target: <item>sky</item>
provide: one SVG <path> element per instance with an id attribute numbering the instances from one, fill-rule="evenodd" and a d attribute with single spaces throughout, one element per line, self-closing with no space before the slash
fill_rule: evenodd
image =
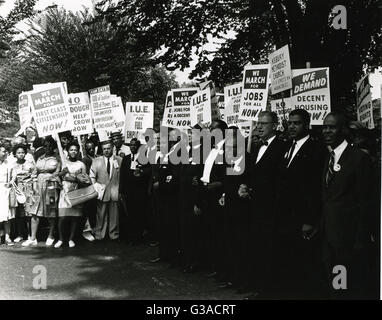
<path id="1" fill-rule="evenodd" d="M 38 0 L 36 5 L 36 9 L 43 9 L 50 5 L 55 4 L 59 6 L 62 6 L 68 10 L 75 11 L 82 10 L 83 6 L 88 7 L 92 7 L 92 2 L 98 0 Z M 380 69 L 370 76 L 371 90 L 373 99 L 381 98 L 382 76 L 382 68 L 378 68 Z M 189 81 L 188 76 L 197 62 L 195 55 L 190 64 L 190 68 L 186 69 L 182 72 L 178 70 L 174 71 L 177 80 L 180 84 Z M 5 0 L 5 2 L 0 8 L 0 15 L 5 16 L 12 8 L 14 6 L 15 0 Z M 208 45 L 208 47 L 213 47 L 212 40 Z"/>

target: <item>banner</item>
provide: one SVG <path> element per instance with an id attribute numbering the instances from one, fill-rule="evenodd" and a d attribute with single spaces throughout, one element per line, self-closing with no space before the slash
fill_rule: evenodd
<path id="1" fill-rule="evenodd" d="M 168 111 L 167 120 L 164 125 L 168 127 L 175 128 L 190 128 L 191 124 L 190 104 L 191 98 L 198 90 L 198 88 L 181 88 L 177 89 L 172 89 L 172 107 Z"/>
<path id="2" fill-rule="evenodd" d="M 154 102 L 126 102 L 126 118 L 125 122 L 127 131 L 134 131 L 143 132 L 149 128 L 153 128 L 154 112 Z"/>
<path id="3" fill-rule="evenodd" d="M 269 60 L 271 72 L 271 85 L 272 95 L 292 88 L 291 64 L 290 61 L 289 49 L 288 45 L 286 45 L 275 51 L 269 55 Z"/>
<path id="4" fill-rule="evenodd" d="M 115 127 L 110 96 L 110 89 L 109 85 L 89 90 L 93 121 L 94 123 L 94 128 L 96 131 L 100 130 L 111 131 Z"/>
<path id="5" fill-rule="evenodd" d="M 88 92 L 83 92 L 79 93 L 68 94 L 68 100 L 70 112 L 72 114 L 74 123 L 74 127 L 72 132 L 74 136 L 84 135 L 93 132 L 93 127 L 91 110 L 89 100 Z"/>
<path id="6" fill-rule="evenodd" d="M 266 110 L 268 94 L 269 65 L 251 65 L 245 66 L 244 70 L 243 83 L 243 88 L 240 105 L 239 112 L 239 119 L 257 121 L 258 113 L 263 110 Z"/>
<path id="7" fill-rule="evenodd" d="M 38 89 L 29 92 L 29 98 L 31 102 L 33 116 L 39 136 L 43 137 L 65 131 L 69 130 L 73 130 L 73 118 L 69 110 L 67 96 L 65 92 L 62 83 L 50 83 L 50 84 L 38 86 Z"/>
<path id="8" fill-rule="evenodd" d="M 283 99 L 278 99 L 272 100 L 270 101 L 271 105 L 271 111 L 275 112 L 277 114 L 278 118 L 278 126 L 277 130 L 284 131 L 284 127 L 282 125 L 283 120 L 288 120 L 289 118 L 289 114 L 292 110 L 291 102 L 291 98 L 287 97 Z"/>
<path id="9" fill-rule="evenodd" d="M 331 111 L 330 98 L 329 68 L 313 68 L 309 69 L 300 69 L 292 70 L 292 84 L 291 99 L 292 109 L 304 109 L 311 114 L 311 125 L 322 125 L 324 117 Z"/>
<path id="10" fill-rule="evenodd" d="M 28 94 L 30 93 L 26 92 L 21 92 L 23 93 L 19 94 L 19 113 L 20 127 L 23 127 L 27 122 L 30 123 L 31 121 L 32 114 L 31 111 L 31 107 L 29 103 Z"/>
<path id="11" fill-rule="evenodd" d="M 211 90 L 209 86 L 207 88 L 198 92 L 192 96 L 191 101 L 191 126 L 198 124 L 210 125 L 212 121 L 211 106 Z"/>
<path id="12" fill-rule="evenodd" d="M 356 106 L 357 110 L 357 120 L 363 123 L 365 123 L 368 129 L 374 129 L 373 108 L 372 104 L 371 89 L 369 80 L 369 76 L 368 74 L 361 78 L 361 80 L 356 84 L 357 94 L 357 102 Z"/>

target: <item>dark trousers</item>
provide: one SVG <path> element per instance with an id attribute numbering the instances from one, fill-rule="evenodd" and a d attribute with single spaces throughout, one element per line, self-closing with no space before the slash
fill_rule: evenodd
<path id="1" fill-rule="evenodd" d="M 328 242 L 324 236 L 323 243 L 323 259 L 326 269 L 327 281 L 331 299 L 340 300 L 367 299 L 371 299 L 370 270 L 370 258 L 368 255 L 368 248 L 354 250 L 352 247 L 339 246 L 335 246 Z M 346 289 L 336 289 L 333 284 L 338 282 L 335 280 L 338 279 L 339 273 L 334 271 L 336 266 L 344 266 L 346 269 Z"/>
<path id="2" fill-rule="evenodd" d="M 285 234 L 275 233 L 274 256 L 272 260 L 273 273 L 275 276 L 274 286 L 272 288 L 272 293 L 275 298 L 294 299 L 321 299 L 326 297 L 325 286 L 325 281 L 324 270 L 320 253 L 320 237 L 317 233 L 311 240 L 304 240 L 300 231 L 296 229 L 296 232 Z"/>

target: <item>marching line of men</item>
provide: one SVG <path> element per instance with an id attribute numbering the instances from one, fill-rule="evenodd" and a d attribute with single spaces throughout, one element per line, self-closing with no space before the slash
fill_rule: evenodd
<path id="1" fill-rule="evenodd" d="M 157 142 L 169 141 L 168 154 L 162 154 L 155 140 L 146 139 L 147 145 L 142 145 L 136 137 L 126 147 L 120 133 L 112 133 L 111 140 L 100 143 L 97 151 L 98 140 L 88 139 L 85 144 L 86 155 L 81 159 L 99 197 L 86 203 L 83 210 L 91 225 L 83 235 L 91 240 L 91 229 L 96 240 L 123 240 L 135 245 L 142 244 L 147 235 L 151 246 L 158 246 L 158 255 L 151 262 L 167 262 L 186 273 L 201 272 L 217 280 L 219 288 L 234 288 L 248 299 L 306 298 L 312 299 L 329 297 L 350 299 L 376 297 L 378 253 L 378 238 L 375 229 L 379 222 L 380 208 L 378 182 L 380 177 L 373 170 L 369 155 L 349 143 L 345 135 L 347 124 L 343 115 L 336 113 L 327 114 L 322 127 L 322 141 L 311 135 L 309 113 L 299 108 L 289 113 L 288 128 L 289 142 L 280 138 L 277 133 L 278 118 L 274 112 L 266 111 L 260 112 L 256 128 L 257 139 L 248 153 L 239 146 L 240 131 L 237 127 L 229 128 L 235 134 L 226 136 L 227 124 L 220 120 L 212 121 L 210 132 L 222 132 L 212 140 L 212 147 L 207 154 L 203 154 L 205 141 L 192 142 L 193 135 L 180 135 L 177 130 L 170 130 L 166 138 Z M 185 147 L 188 153 L 188 163 L 172 163 L 172 154 L 181 152 Z M 225 162 L 224 153 L 238 154 L 234 161 Z M 202 163 L 191 157 L 200 153 Z M 150 163 L 141 162 L 143 152 Z M 242 174 L 227 174 L 227 168 Z M 65 148 L 65 135 L 61 135 L 61 143 Z"/>

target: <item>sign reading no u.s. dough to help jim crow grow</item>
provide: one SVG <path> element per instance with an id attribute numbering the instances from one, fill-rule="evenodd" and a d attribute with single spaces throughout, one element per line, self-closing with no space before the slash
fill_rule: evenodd
<path id="1" fill-rule="evenodd" d="M 29 92 L 29 97 L 31 101 L 32 110 L 38 134 L 41 138 L 50 135 L 69 130 L 73 130 L 73 118 L 68 107 L 67 96 L 62 83 L 50 83 L 45 86 L 41 85 L 35 90 Z"/>
<path id="2" fill-rule="evenodd" d="M 266 109 L 267 103 L 268 94 L 269 76 L 269 64 L 263 65 L 249 65 L 244 67 L 243 86 L 242 93 L 239 111 L 239 119 L 256 121 L 258 117 L 259 112 Z"/>
<path id="3" fill-rule="evenodd" d="M 74 93 L 68 95 L 69 108 L 72 115 L 74 123 L 74 127 L 72 132 L 74 136 L 77 136 L 85 134 L 92 133 L 93 131 L 92 117 L 90 105 L 88 92 L 83 92 L 79 93 Z"/>
<path id="4" fill-rule="evenodd" d="M 298 69 L 292 70 L 292 80 L 291 99 L 292 109 L 304 109 L 311 114 L 311 125 L 322 125 L 324 117 L 331 111 L 330 97 L 329 68 L 311 68 L 309 69 Z"/>

